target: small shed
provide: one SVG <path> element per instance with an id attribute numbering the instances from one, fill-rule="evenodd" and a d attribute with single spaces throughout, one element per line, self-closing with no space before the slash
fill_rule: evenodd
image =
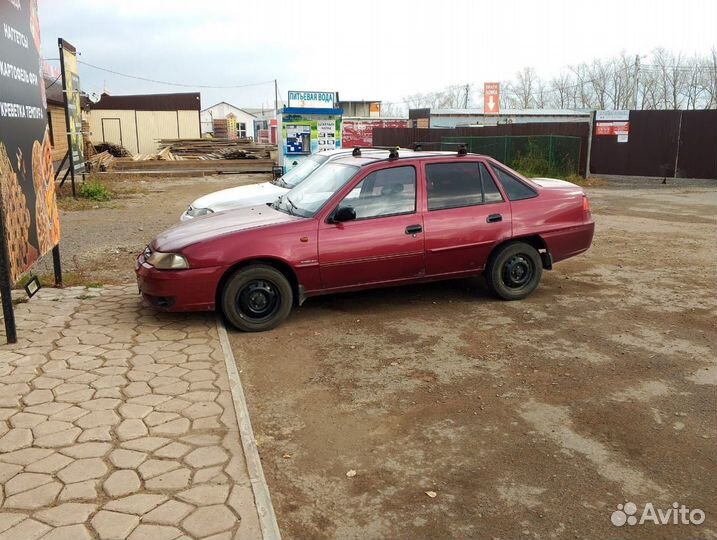
<path id="1" fill-rule="evenodd" d="M 258 117 L 244 109 L 235 106 L 227 102 L 222 101 L 211 106 L 201 111 L 201 129 L 202 135 L 210 134 L 214 135 L 215 127 L 215 121 L 220 120 L 230 120 L 236 123 L 236 136 L 239 138 L 255 138 L 254 127 L 254 122 Z"/>
<path id="2" fill-rule="evenodd" d="M 200 138 L 200 93 L 151 94 L 143 95 L 124 95 L 114 96 L 104 93 L 99 101 L 90 104 L 87 113 L 90 131 L 90 139 L 94 145 L 104 142 L 118 144 L 135 153 L 155 153 L 158 148 L 157 140 L 180 138 Z"/>

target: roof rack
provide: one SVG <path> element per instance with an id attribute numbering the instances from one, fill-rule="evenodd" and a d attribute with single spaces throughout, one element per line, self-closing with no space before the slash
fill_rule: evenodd
<path id="1" fill-rule="evenodd" d="M 355 146 L 352 152 L 352 157 L 359 157 L 362 155 L 361 150 L 364 149 L 380 149 L 389 150 L 389 159 L 395 159 L 399 157 L 398 151 L 400 147 L 396 146 L 369 146 L 365 147 Z"/>
<path id="2" fill-rule="evenodd" d="M 463 142 L 446 142 L 433 141 L 429 142 L 414 142 L 412 146 L 414 151 L 423 151 L 424 146 L 433 146 L 437 145 L 442 146 L 458 146 L 457 154 L 460 156 L 467 155 L 467 143 Z"/>

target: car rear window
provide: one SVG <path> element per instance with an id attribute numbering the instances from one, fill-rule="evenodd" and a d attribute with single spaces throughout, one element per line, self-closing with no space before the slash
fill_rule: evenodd
<path id="1" fill-rule="evenodd" d="M 537 196 L 537 193 L 517 178 L 511 174 L 498 167 L 493 167 L 494 170 L 509 200 L 514 201 L 531 198 Z"/>

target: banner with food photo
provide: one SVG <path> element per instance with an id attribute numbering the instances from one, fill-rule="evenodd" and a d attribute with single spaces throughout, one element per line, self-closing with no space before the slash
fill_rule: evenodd
<path id="1" fill-rule="evenodd" d="M 59 243 L 60 237 L 59 217 L 56 200 L 51 147 L 49 136 L 44 84 L 41 66 L 41 48 L 37 0 L 6 0 L 0 3 L 0 24 L 2 28 L 0 52 L 0 214 L 1 240 L 6 254 L 6 271 L 10 282 L 15 283 L 24 272 L 31 268 L 35 261 Z"/>

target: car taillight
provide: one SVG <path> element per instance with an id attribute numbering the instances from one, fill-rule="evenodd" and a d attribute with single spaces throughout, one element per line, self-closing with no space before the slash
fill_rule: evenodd
<path id="1" fill-rule="evenodd" d="M 584 194 L 583 197 L 583 211 L 585 219 L 590 219 L 591 215 L 590 205 L 588 197 Z"/>

